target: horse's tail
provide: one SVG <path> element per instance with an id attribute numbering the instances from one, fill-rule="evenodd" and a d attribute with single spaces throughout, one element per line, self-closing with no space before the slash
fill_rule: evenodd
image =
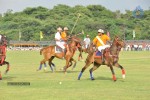
<path id="1" fill-rule="evenodd" d="M 43 51 L 44 51 L 50 47 L 50 46 L 46 47 L 43 47 L 40 51 L 40 55 L 42 55 Z"/>
<path id="2" fill-rule="evenodd" d="M 44 49 L 43 47 L 40 51 L 40 54 L 41 56 Z"/>

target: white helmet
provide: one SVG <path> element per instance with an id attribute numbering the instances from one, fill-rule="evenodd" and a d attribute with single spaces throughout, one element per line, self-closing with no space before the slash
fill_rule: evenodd
<path id="1" fill-rule="evenodd" d="M 62 31 L 62 29 L 63 28 L 59 27 L 58 26 L 57 31 Z"/>
<path id="2" fill-rule="evenodd" d="M 102 33 L 104 33 L 104 30 L 102 30 Z"/>
<path id="3" fill-rule="evenodd" d="M 98 32 L 104 33 L 104 30 L 100 29 L 99 28 Z"/>
<path id="4" fill-rule="evenodd" d="M 64 30 L 68 30 L 68 28 L 66 27 L 64 27 Z"/>

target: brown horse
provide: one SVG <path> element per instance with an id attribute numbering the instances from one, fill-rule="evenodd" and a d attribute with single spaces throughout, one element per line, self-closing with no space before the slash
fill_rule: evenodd
<path id="1" fill-rule="evenodd" d="M 78 77 L 78 79 L 79 81 L 81 77 L 83 72 L 84 72 L 87 67 L 88 67 L 93 63 L 94 66 L 89 70 L 90 72 L 90 76 L 91 80 L 94 80 L 94 78 L 92 74 L 92 72 L 96 70 L 100 65 L 108 65 L 106 66 L 110 67 L 111 73 L 112 71 L 113 80 L 116 81 L 116 78 L 115 73 L 113 67 L 114 66 L 115 66 L 121 69 L 122 71 L 122 77 L 125 78 L 125 71 L 123 67 L 118 63 L 119 57 L 119 53 L 122 47 L 126 46 L 125 45 L 124 41 L 120 39 L 120 38 L 116 36 L 113 41 L 112 46 L 111 44 L 110 48 L 106 48 L 104 51 L 104 55 L 105 61 L 103 64 L 102 61 L 101 57 L 96 57 L 95 55 L 95 51 L 93 47 L 94 47 L 93 44 L 90 45 L 88 55 L 87 57 L 85 66 L 83 67 Z"/>
<path id="2" fill-rule="evenodd" d="M 7 70 L 6 68 L 5 75 L 9 70 L 10 69 L 9 62 L 5 61 L 6 57 L 6 53 L 7 41 L 5 36 L 4 35 L 0 35 L 0 66 L 5 65 L 6 63 L 7 67 Z M 0 73 L 0 80 L 2 80 L 1 70 Z"/>
<path id="3" fill-rule="evenodd" d="M 72 61 L 74 61 L 75 62 L 73 68 L 76 66 L 76 60 L 73 59 L 74 53 L 75 53 L 77 44 L 80 43 L 81 40 L 75 36 L 71 36 L 68 41 L 69 41 L 68 45 L 66 46 L 67 50 L 66 54 L 65 55 L 66 64 L 64 68 L 64 72 L 66 72 L 67 68 L 71 66 L 72 65 Z M 49 66 L 51 66 L 52 62 L 52 60 L 56 57 L 60 59 L 61 59 L 65 56 L 64 55 L 63 53 L 55 53 L 55 46 L 49 46 L 47 47 L 46 47 L 40 50 L 40 54 L 43 54 L 44 58 L 40 63 L 40 65 L 41 67 L 43 63 L 44 65 L 46 61 L 49 61 Z"/>
<path id="4" fill-rule="evenodd" d="M 78 57 L 78 61 L 82 60 L 83 58 L 82 54 L 83 52 L 88 53 L 88 48 L 85 48 L 85 44 L 83 42 L 82 45 L 83 43 L 82 47 L 81 45 L 76 46 L 78 47 L 79 54 Z"/>

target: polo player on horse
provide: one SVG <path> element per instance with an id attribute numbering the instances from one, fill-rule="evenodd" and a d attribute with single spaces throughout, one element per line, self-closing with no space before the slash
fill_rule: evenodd
<path id="1" fill-rule="evenodd" d="M 0 66 L 5 65 L 6 63 L 7 67 L 7 68 L 5 72 L 6 74 L 8 72 L 10 68 L 9 63 L 10 62 L 5 61 L 6 57 L 6 51 L 7 43 L 6 36 L 5 36 L 1 34 L 0 35 Z M 2 80 L 1 70 L 0 73 L 0 80 Z"/>
<path id="2" fill-rule="evenodd" d="M 110 39 L 105 33 L 104 35 L 104 30 L 100 29 L 98 31 L 98 35 L 93 39 L 93 43 L 101 53 L 102 55 L 102 63 L 104 63 L 104 57 L 103 52 L 105 48 L 109 47 L 111 46 L 105 44 L 108 42 L 111 42 L 109 41 Z"/>
<path id="3" fill-rule="evenodd" d="M 67 42 L 68 28 L 66 27 L 64 27 L 64 31 L 62 33 L 62 28 L 60 27 L 57 28 L 57 33 L 55 33 L 55 37 L 56 45 L 60 47 L 61 49 L 62 47 L 63 54 L 65 58 L 66 49 L 65 44 L 66 46 Z"/>

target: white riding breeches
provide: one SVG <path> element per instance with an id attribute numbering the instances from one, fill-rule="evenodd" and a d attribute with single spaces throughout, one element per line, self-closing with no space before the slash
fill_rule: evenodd
<path id="1" fill-rule="evenodd" d="M 86 50 L 89 46 L 90 45 L 85 45 Z"/>
<path id="2" fill-rule="evenodd" d="M 65 48 L 64 44 L 60 42 L 56 42 L 56 46 L 57 45 L 63 49 L 65 49 Z"/>
<path id="3" fill-rule="evenodd" d="M 65 41 L 61 41 L 61 43 L 63 46 L 67 44 L 66 43 Z"/>
<path id="4" fill-rule="evenodd" d="M 101 50 L 105 50 L 103 49 L 110 47 L 110 45 L 102 45 L 104 46 L 99 46 L 98 49 L 101 53 Z"/>

